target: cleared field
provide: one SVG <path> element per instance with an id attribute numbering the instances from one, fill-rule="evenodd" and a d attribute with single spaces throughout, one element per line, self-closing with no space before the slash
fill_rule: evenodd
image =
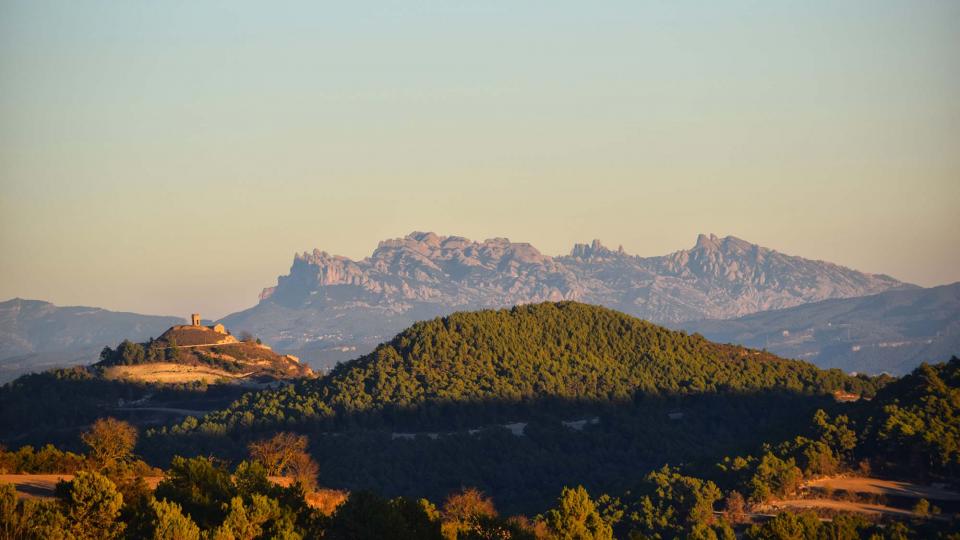
<path id="1" fill-rule="evenodd" d="M 775 501 L 761 510 L 767 512 L 785 509 L 796 510 L 815 509 L 858 513 L 875 516 L 882 515 L 906 517 L 915 515 L 910 509 L 916 500 L 923 499 L 941 504 L 960 501 L 960 494 L 935 485 L 926 485 L 868 477 L 835 477 L 807 481 L 802 487 L 808 496 L 803 498 Z M 830 494 L 846 493 L 850 495 L 831 499 Z"/>
<path id="2" fill-rule="evenodd" d="M 125 366 L 112 366 L 105 372 L 108 378 L 139 380 L 139 381 L 163 383 L 180 383 L 202 381 L 209 383 L 224 379 L 230 380 L 243 379 L 251 373 L 231 373 L 208 366 L 200 366 L 171 363 L 152 363 L 148 364 Z"/>
<path id="3" fill-rule="evenodd" d="M 924 498 L 933 501 L 960 501 L 960 494 L 938 486 L 914 484 L 913 483 L 867 477 L 838 477 L 836 478 L 826 478 L 810 481 L 804 484 L 805 488 L 823 489 L 835 491 L 842 491 L 918 499 Z"/>
<path id="4" fill-rule="evenodd" d="M 13 484 L 19 495 L 24 498 L 53 498 L 56 485 L 60 481 L 70 481 L 74 478 L 72 474 L 7 474 L 5 475 L 0 475 L 0 483 L 6 483 Z M 151 489 L 155 488 L 163 477 L 145 477 L 145 480 Z"/>

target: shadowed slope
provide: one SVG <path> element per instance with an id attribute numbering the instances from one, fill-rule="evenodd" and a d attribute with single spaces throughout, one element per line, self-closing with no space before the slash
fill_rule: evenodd
<path id="1" fill-rule="evenodd" d="M 605 308 L 570 302 L 525 305 L 510 309 L 460 313 L 415 324 L 371 353 L 340 366 L 324 379 L 302 381 L 286 389 L 249 394 L 226 410 L 211 414 L 201 420 L 201 430 L 223 431 L 242 425 L 268 426 L 313 421 L 350 413 L 368 413 L 385 410 L 400 411 L 451 403 L 490 402 L 512 404 L 553 399 L 569 402 L 596 403 L 627 401 L 642 395 L 682 395 L 721 391 L 750 392 L 781 389 L 797 393 L 821 394 L 843 389 L 859 393 L 870 387 L 870 381 L 848 377 L 838 370 L 822 371 L 808 363 L 786 360 L 758 351 L 710 342 L 699 336 L 672 331 Z"/>

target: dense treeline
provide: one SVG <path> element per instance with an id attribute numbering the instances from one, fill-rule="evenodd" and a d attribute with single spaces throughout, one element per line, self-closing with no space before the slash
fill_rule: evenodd
<path id="1" fill-rule="evenodd" d="M 135 365 L 153 362 L 160 362 L 166 360 L 174 360 L 178 357 L 179 353 L 175 343 L 170 348 L 164 344 L 155 343 L 152 337 L 148 343 L 142 344 L 124 340 L 114 349 L 106 347 L 101 351 L 99 365 L 105 366 L 122 365 Z"/>
<path id="2" fill-rule="evenodd" d="M 559 496 L 544 511 L 532 517 L 500 514 L 493 499 L 472 488 L 456 488 L 438 505 L 425 498 L 401 497 L 387 498 L 368 490 L 346 494 L 313 490 L 317 472 L 305 450 L 307 442 L 303 437 L 285 433 L 250 444 L 250 456 L 230 469 L 224 461 L 208 457 L 174 458 L 154 491 L 148 488 L 144 477 L 161 473 L 141 467 L 132 452 L 138 434 L 132 426 L 109 418 L 100 420 L 81 438 L 89 450 L 72 481 L 59 484 L 54 500 L 19 499 L 12 486 L 0 484 L 0 538 L 21 539 L 71 538 L 76 539 L 276 539 L 325 538 L 359 540 L 393 538 L 400 539 L 609 540 L 613 538 L 733 540 L 738 534 L 747 540 L 840 539 L 900 540 L 927 539 L 957 540 L 957 522 L 920 515 L 910 521 L 873 521 L 854 515 L 840 515 L 825 523 L 814 514 L 779 513 L 772 519 L 753 521 L 736 492 L 725 493 L 711 481 L 685 475 L 669 466 L 649 473 L 634 490 L 616 498 L 604 494 L 593 498 L 583 486 L 559 489 Z M 271 481 L 270 474 L 284 474 L 290 482 Z"/>
<path id="3" fill-rule="evenodd" d="M 772 393 L 731 396 L 708 394 L 678 398 L 653 399 L 599 410 L 592 415 L 555 418 L 553 405 L 532 409 L 520 436 L 499 424 L 486 424 L 480 431 L 462 430 L 441 433 L 422 429 L 411 433 L 347 428 L 336 431 L 300 430 L 308 436 L 327 485 L 348 490 L 374 489 L 387 495 L 441 497 L 463 483 L 497 495 L 498 502 L 510 512 L 536 512 L 566 484 L 582 484 L 591 490 L 614 492 L 627 489 L 647 471 L 669 461 L 706 474 L 712 472 L 714 463 L 725 455 L 751 452 L 765 441 L 786 439 L 808 422 L 818 408 L 837 406 L 832 398 Z M 238 460 L 248 439 L 266 436 L 268 431 L 233 432 L 230 437 L 192 433 L 149 437 L 143 450 L 154 463 L 163 463 L 176 453 L 198 454 L 211 453 Z M 679 411 L 683 418 L 670 418 Z"/>
<path id="4" fill-rule="evenodd" d="M 568 302 L 524 306 L 506 310 L 462 313 L 417 324 L 367 356 L 339 367 L 325 379 L 302 381 L 280 389 L 246 394 L 225 410 L 152 433 L 149 451 L 152 462 L 163 463 L 176 453 L 214 452 L 236 459 L 249 439 L 289 429 L 310 435 L 316 457 L 333 486 L 350 490 L 373 488 L 389 495 L 441 497 L 463 480 L 497 495 L 504 506 L 519 512 L 538 508 L 562 486 L 573 482 L 604 491 L 624 490 L 647 470 L 672 460 L 706 472 L 722 456 L 750 452 L 764 442 L 792 436 L 789 426 L 806 423 L 817 409 L 838 407 L 830 393 L 839 390 L 872 395 L 878 382 L 738 347 L 714 344 L 700 337 L 674 332 L 607 309 Z M 503 426 L 518 422 L 526 424 L 522 437 L 508 432 Z M 581 421 L 579 430 L 563 423 Z"/>
<path id="5" fill-rule="evenodd" d="M 123 502 L 99 530 L 123 530 L 128 537 L 151 537 L 168 527 L 214 538 L 303 537 L 356 538 L 732 538 L 734 529 L 744 538 L 945 538 L 958 524 L 943 517 L 909 523 L 878 523 L 847 515 L 824 524 L 810 514 L 783 514 L 761 524 L 750 513 L 778 499 L 792 497 L 804 479 L 843 472 L 873 470 L 958 484 L 960 360 L 921 368 L 898 381 L 855 377 L 668 330 L 604 309 L 569 302 L 462 314 L 417 324 L 368 356 L 341 366 L 326 378 L 244 395 L 223 411 L 153 432 L 136 446 L 136 435 L 119 437 L 153 464 L 170 464 L 166 480 L 152 495 L 135 481 L 147 465 L 92 448 L 86 457 L 49 447 L 0 453 L 0 467 L 26 472 L 89 470 L 105 472 L 106 482 L 85 473 L 77 491 L 64 487 L 57 503 L 16 502 L 0 492 L 0 513 L 71 531 L 71 506 L 87 491 L 114 485 Z M 16 415 L 57 418 L 54 410 L 29 411 L 34 395 L 62 399 L 86 412 L 60 411 L 90 423 L 102 404 L 130 390 L 82 370 L 26 377 L 0 390 L 0 402 L 16 404 L 15 412 L 0 411 L 0 419 L 19 429 L 28 425 Z M 308 499 L 319 468 L 323 486 L 351 491 L 343 505 L 321 511 Z M 262 479 L 269 473 L 297 477 L 292 487 L 279 487 Z M 838 402 L 831 394 L 839 390 L 871 398 L 851 403 Z M 111 424 L 102 429 L 124 434 L 121 425 Z"/>
<path id="6" fill-rule="evenodd" d="M 61 473 L 72 474 L 86 466 L 85 456 L 69 451 L 63 451 L 51 444 L 48 444 L 37 450 L 32 445 L 25 445 L 14 451 L 7 451 L 0 445 L 0 474 L 24 474 Z"/>
<path id="7" fill-rule="evenodd" d="M 922 364 L 910 374 L 882 389 L 864 421 L 863 450 L 874 458 L 880 468 L 902 475 L 923 476 L 960 484 L 960 359 L 954 357 L 948 362 L 934 365 Z"/>
<path id="8" fill-rule="evenodd" d="M 286 389 L 248 394 L 228 409 L 180 426 L 179 431 L 198 431 L 216 434 L 240 428 L 317 424 L 335 425 L 335 418 L 350 415 L 353 422 L 379 423 L 404 418 L 450 427 L 450 420 L 476 423 L 474 418 L 449 419 L 443 413 L 448 404 L 478 403 L 484 410 L 502 406 L 511 414 L 528 402 L 552 399 L 564 403 L 626 403 L 641 397 L 694 395 L 708 392 L 741 393 L 776 390 L 812 395 L 841 391 L 870 395 L 876 392 L 876 381 L 865 377 L 850 377 L 837 370 L 821 370 L 808 363 L 781 359 L 763 352 L 709 342 L 701 336 L 672 331 L 602 307 L 564 302 L 521 306 L 506 310 L 467 312 L 418 323 L 364 357 L 341 365 L 323 379 L 302 381 Z"/>
<path id="9" fill-rule="evenodd" d="M 555 413 L 569 413 L 563 400 L 546 401 L 539 409 L 531 399 L 524 408 L 512 408 L 496 401 L 464 404 L 462 410 L 449 403 L 440 404 L 432 411 L 455 419 L 454 426 L 472 421 L 491 422 L 512 416 L 530 420 L 522 438 L 504 431 L 488 430 L 473 435 L 461 432 L 432 437 L 423 432 L 413 440 L 396 440 L 388 433 L 358 430 L 347 422 L 321 422 L 312 431 L 319 462 L 334 485 L 351 489 L 374 487 L 391 494 L 439 496 L 452 488 L 451 479 L 464 479 L 498 496 L 508 508 L 525 511 L 541 506 L 546 495 L 573 481 L 607 493 L 628 490 L 640 470 L 655 468 L 666 462 L 683 465 L 687 471 L 715 480 L 726 490 L 738 490 L 750 504 L 760 504 L 793 492 L 805 478 L 851 470 L 873 470 L 926 480 L 932 478 L 960 484 L 956 471 L 959 423 L 957 417 L 960 359 L 934 366 L 925 365 L 868 400 L 841 404 L 830 398 L 779 391 L 764 393 L 732 392 L 647 396 L 593 410 L 595 422 L 578 431 L 561 424 Z M 279 407 L 271 398 L 298 397 L 294 388 L 248 395 L 233 406 L 251 414 Z M 219 444 L 224 440 L 215 429 L 209 439 L 194 434 L 203 424 L 191 419 L 172 440 Z M 380 425 L 396 427 L 402 416 L 379 413 Z M 434 419 L 420 411 L 412 423 L 431 426 Z M 267 426 L 252 421 L 245 425 L 254 433 Z M 719 471 L 709 465 L 724 455 L 733 456 L 722 461 Z M 285 424 L 304 429 L 304 425 L 285 416 Z M 368 419 L 360 415 L 360 426 L 371 425 Z M 161 437 L 160 446 L 171 442 Z"/>
<path id="10" fill-rule="evenodd" d="M 573 482 L 604 491 L 623 491 L 650 469 L 669 461 L 706 472 L 723 456 L 752 452 L 764 442 L 792 437 L 790 426 L 806 424 L 817 409 L 841 409 L 830 394 L 837 390 L 873 396 L 880 381 L 820 370 L 811 365 L 671 331 L 601 307 L 565 302 L 459 314 L 417 324 L 367 356 L 339 367 L 324 379 L 304 381 L 280 389 L 246 394 L 225 410 L 152 433 L 149 453 L 154 462 L 163 462 L 174 454 L 212 452 L 237 458 L 248 439 L 288 428 L 311 436 L 315 455 L 333 486 L 352 490 L 370 488 L 392 495 L 441 497 L 463 480 L 497 495 L 504 506 L 519 512 L 538 508 L 562 486 Z M 517 422 L 526 424 L 522 436 L 509 433 L 505 427 Z M 579 430 L 563 424 L 580 421 Z"/>
<path id="11" fill-rule="evenodd" d="M 711 475 L 724 487 L 745 495 L 749 503 L 760 504 L 795 493 L 803 479 L 847 471 L 872 472 L 907 479 L 944 482 L 960 488 L 960 359 L 952 358 L 949 362 L 933 365 L 923 364 L 912 373 L 882 389 L 875 400 L 861 402 L 847 410 L 851 413 L 833 417 L 819 409 L 805 428 L 797 430 L 798 434 L 777 444 L 764 443 L 756 454 L 725 458 L 719 465 L 719 475 Z"/>
<path id="12" fill-rule="evenodd" d="M 115 409 L 123 404 L 135 403 L 147 399 L 155 406 L 181 407 L 188 409 L 205 409 L 227 405 L 241 395 L 244 390 L 234 385 L 209 385 L 203 382 L 176 384 L 155 384 L 126 380 L 113 380 L 102 377 L 102 368 L 95 366 L 79 366 L 71 368 L 55 369 L 41 373 L 25 375 L 0 387 L 0 440 L 8 445 L 29 443 L 39 445 L 49 443 L 68 444 L 76 438 L 78 429 L 88 425 L 98 418 L 109 414 L 118 415 Z"/>

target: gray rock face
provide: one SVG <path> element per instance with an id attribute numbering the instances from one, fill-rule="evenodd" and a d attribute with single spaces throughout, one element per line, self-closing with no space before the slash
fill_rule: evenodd
<path id="1" fill-rule="evenodd" d="M 290 307 L 305 307 L 315 304 L 313 296 L 325 289 L 340 288 L 339 292 L 354 295 L 355 300 L 370 303 L 390 311 L 404 312 L 415 302 L 439 303 L 454 306 L 483 305 L 503 305 L 548 300 L 574 299 L 580 293 L 575 275 L 562 264 L 542 254 L 529 244 L 515 244 L 506 239 L 493 239 L 480 243 L 457 237 L 441 237 L 431 233 L 414 233 L 404 238 L 381 242 L 370 258 L 355 261 L 316 250 L 296 256 L 290 274 L 280 278 L 277 286 L 271 291 L 265 290 L 260 298 Z"/>
<path id="2" fill-rule="evenodd" d="M 863 273 L 831 263 L 787 255 L 730 236 L 722 238 L 700 234 L 693 248 L 658 257 L 640 258 L 605 249 L 596 240 L 591 246 L 577 245 L 569 257 L 559 259 L 585 279 L 594 278 L 584 301 L 606 305 L 663 324 L 702 319 L 725 319 L 762 311 L 784 308 L 831 298 L 847 298 L 912 287 L 888 276 Z"/>
<path id="3" fill-rule="evenodd" d="M 659 323 L 671 324 L 700 319 L 728 318 L 833 298 L 845 298 L 914 287 L 887 276 L 867 274 L 829 263 L 787 255 L 734 238 L 701 235 L 693 248 L 658 257 L 642 258 L 604 247 L 599 241 L 575 245 L 568 256 L 552 257 L 543 254 L 531 245 L 498 238 L 478 242 L 459 237 L 417 231 L 405 237 L 381 242 L 370 257 L 356 261 L 317 250 L 296 255 L 289 274 L 280 277 L 276 286 L 264 290 L 256 307 L 226 317 L 223 321 L 230 328 L 249 331 L 282 348 L 322 364 L 358 355 L 416 320 L 463 310 L 545 301 L 574 300 L 603 305 Z"/>

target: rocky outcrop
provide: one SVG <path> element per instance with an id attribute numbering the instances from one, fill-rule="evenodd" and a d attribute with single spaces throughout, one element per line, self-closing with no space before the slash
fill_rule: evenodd
<path id="1" fill-rule="evenodd" d="M 286 349 L 315 360 L 310 351 L 336 351 L 350 345 L 364 351 L 415 320 L 462 310 L 545 301 L 574 300 L 608 306 L 658 323 L 673 323 L 710 318 L 730 318 L 769 309 L 783 308 L 831 298 L 846 298 L 911 287 L 888 276 L 867 274 L 833 264 L 790 256 L 734 238 L 700 235 L 693 248 L 658 257 L 640 257 L 607 248 L 599 241 L 575 245 L 568 256 L 553 257 L 543 254 L 532 245 L 496 238 L 479 242 L 456 236 L 442 236 L 429 232 L 415 232 L 404 237 L 382 241 L 370 256 L 358 261 L 317 250 L 296 255 L 289 274 L 279 278 L 277 285 L 263 290 L 258 306 L 223 319 L 229 327 L 253 332 Z"/>
<path id="2" fill-rule="evenodd" d="M 832 298 L 850 298 L 896 289 L 913 287 L 884 275 L 868 274 L 823 261 L 816 261 L 783 254 L 731 236 L 722 238 L 700 234 L 693 248 L 658 257 L 640 258 L 609 250 L 596 241 L 591 246 L 577 245 L 569 256 L 558 259 L 583 278 L 592 280 L 593 287 L 583 300 L 611 306 L 658 323 L 673 323 L 703 319 L 724 319 L 772 309 L 779 309 Z"/>
<path id="3" fill-rule="evenodd" d="M 312 305 L 320 291 L 338 288 L 338 293 L 352 294 L 354 301 L 371 303 L 389 311 L 401 312 L 407 310 L 411 302 L 439 303 L 451 306 L 504 305 L 545 300 L 576 299 L 582 292 L 573 273 L 562 264 L 543 254 L 529 244 L 514 243 L 501 238 L 475 242 L 459 237 L 442 237 L 432 233 L 414 233 L 402 239 L 383 241 L 368 259 L 355 261 L 316 250 L 296 256 L 289 275 L 280 278 L 276 287 L 264 290 L 260 298 L 294 308 Z"/>

